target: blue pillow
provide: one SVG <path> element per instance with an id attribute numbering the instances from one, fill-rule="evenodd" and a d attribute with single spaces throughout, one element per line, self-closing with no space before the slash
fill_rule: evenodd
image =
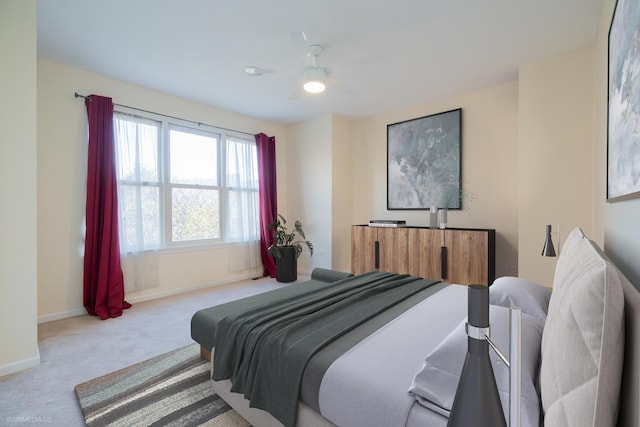
<path id="1" fill-rule="evenodd" d="M 551 294 L 551 290 L 535 282 L 521 278 L 505 276 L 495 280 L 489 289 L 490 304 L 506 307 L 519 306 L 523 312 L 545 323 L 546 320 L 549 302 Z"/>

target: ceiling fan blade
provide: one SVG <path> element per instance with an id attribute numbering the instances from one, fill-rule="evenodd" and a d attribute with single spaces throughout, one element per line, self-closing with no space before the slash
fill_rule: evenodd
<path id="1" fill-rule="evenodd" d="M 256 78 L 271 74 L 284 75 L 299 75 L 299 70 L 284 69 L 268 68 L 256 66 L 245 66 L 243 69 L 244 74 L 250 77 L 254 77 Z"/>
<path id="2" fill-rule="evenodd" d="M 278 72 L 277 70 L 273 69 L 256 66 L 245 66 L 243 69 L 244 73 L 248 76 L 253 77 L 257 77 L 261 76 L 265 74 L 273 74 Z"/>
<path id="3" fill-rule="evenodd" d="M 305 93 L 301 85 L 298 85 L 294 91 L 293 91 L 289 97 L 290 100 L 295 100 L 293 101 L 300 99 L 304 94 Z"/>
<path id="4" fill-rule="evenodd" d="M 291 31 L 289 34 L 292 41 L 296 43 L 303 43 L 307 44 L 308 40 L 307 34 L 303 31 Z"/>

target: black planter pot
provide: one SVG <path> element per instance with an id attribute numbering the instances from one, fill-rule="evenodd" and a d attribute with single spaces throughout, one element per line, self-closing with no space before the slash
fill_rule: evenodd
<path id="1" fill-rule="evenodd" d="M 297 280 L 297 268 L 296 247 L 279 247 L 282 256 L 279 258 L 275 258 L 276 270 L 276 280 L 279 282 L 292 282 Z"/>

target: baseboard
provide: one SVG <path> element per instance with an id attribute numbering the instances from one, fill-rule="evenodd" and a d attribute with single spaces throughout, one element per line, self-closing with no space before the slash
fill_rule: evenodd
<path id="1" fill-rule="evenodd" d="M 299 268 L 298 272 L 298 276 L 305 276 L 310 277 L 312 272 L 313 271 L 311 271 L 304 269 L 300 270 Z"/>
<path id="2" fill-rule="evenodd" d="M 145 295 L 140 296 L 126 297 L 127 301 L 133 304 L 167 297 L 173 296 L 193 291 L 209 288 L 220 286 L 244 280 L 252 279 L 256 277 L 256 273 L 239 276 L 235 276 L 231 278 L 213 282 L 208 282 L 189 286 L 181 288 L 168 290 Z M 257 276 L 261 276 L 259 272 Z"/>
<path id="3" fill-rule="evenodd" d="M 0 366 L 0 377 L 8 375 L 22 371 L 40 365 L 40 355 L 39 350 L 36 346 L 36 355 L 30 358 L 24 359 L 14 362 L 3 365 Z"/>
<path id="4" fill-rule="evenodd" d="M 78 308 L 70 310 L 53 314 L 40 316 L 38 318 L 38 324 L 46 323 L 67 318 L 74 317 L 86 314 L 85 308 Z"/>
<path id="5" fill-rule="evenodd" d="M 207 288 L 220 286 L 235 282 L 251 279 L 261 275 L 261 272 L 256 273 L 254 272 L 217 281 L 198 284 L 181 288 L 162 291 L 139 296 L 126 297 L 126 301 L 133 304 L 158 299 L 173 296 L 188 292 Z M 76 308 L 67 311 L 46 315 L 38 316 L 38 324 L 45 323 L 86 314 L 85 308 Z"/>

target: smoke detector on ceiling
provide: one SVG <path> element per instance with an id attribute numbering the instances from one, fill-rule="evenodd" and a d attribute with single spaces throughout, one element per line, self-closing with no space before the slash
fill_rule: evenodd
<path id="1" fill-rule="evenodd" d="M 248 66 L 244 67 L 244 73 L 249 76 L 255 77 L 260 76 L 264 73 L 263 72 L 259 67 L 255 66 Z"/>

